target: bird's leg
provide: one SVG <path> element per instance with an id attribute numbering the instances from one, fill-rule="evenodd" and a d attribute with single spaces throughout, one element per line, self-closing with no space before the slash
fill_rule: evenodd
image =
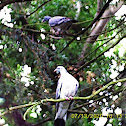
<path id="1" fill-rule="evenodd" d="M 73 97 L 71 95 L 70 97 L 66 97 L 64 98 L 68 101 L 69 100 L 73 100 Z"/>
<path id="2" fill-rule="evenodd" d="M 58 30 L 55 34 L 58 36 L 60 34 Z"/>
<path id="3" fill-rule="evenodd" d="M 63 32 L 56 31 L 58 32 L 54 33 L 58 36 L 59 36 L 62 35 L 60 36 L 64 35 Z"/>
<path id="4" fill-rule="evenodd" d="M 61 29 L 57 28 L 55 31 L 55 33 L 58 37 L 60 35 Z"/>
<path id="5" fill-rule="evenodd" d="M 69 99 L 72 100 L 73 100 L 73 96 L 70 96 Z"/>
<path id="6" fill-rule="evenodd" d="M 65 98 L 67 101 L 70 100 L 69 97 L 65 97 Z"/>
<path id="7" fill-rule="evenodd" d="M 60 35 L 64 35 L 64 32 L 62 31 L 61 30 Z"/>

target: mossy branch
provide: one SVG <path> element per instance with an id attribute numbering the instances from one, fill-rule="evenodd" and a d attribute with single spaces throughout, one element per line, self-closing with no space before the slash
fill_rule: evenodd
<path id="1" fill-rule="evenodd" d="M 31 106 L 35 106 L 41 104 L 43 104 L 45 102 L 61 102 L 66 101 L 65 97 L 64 99 L 54 99 L 50 98 L 52 99 L 44 99 L 38 102 L 33 102 L 28 104 L 16 106 L 8 108 L 8 110 L 0 114 L 0 117 L 10 112 L 11 111 L 22 108 Z M 126 78 L 122 78 L 124 79 L 120 79 L 116 81 L 113 81 L 107 84 L 103 87 L 98 90 L 94 93 L 86 97 L 73 97 L 73 100 L 84 100 L 91 99 L 102 91 L 103 91 L 109 87 L 110 86 L 115 84 L 119 82 L 125 82 L 126 80 Z"/>

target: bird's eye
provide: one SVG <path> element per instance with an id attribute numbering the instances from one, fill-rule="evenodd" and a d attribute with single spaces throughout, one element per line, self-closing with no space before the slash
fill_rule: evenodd
<path id="1" fill-rule="evenodd" d="M 56 74 L 59 74 L 59 71 L 56 71 Z"/>

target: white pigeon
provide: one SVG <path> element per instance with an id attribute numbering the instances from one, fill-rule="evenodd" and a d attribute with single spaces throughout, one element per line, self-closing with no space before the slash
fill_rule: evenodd
<path id="1" fill-rule="evenodd" d="M 70 99 L 76 95 L 79 85 L 78 81 L 70 74 L 67 71 L 63 66 L 58 66 L 54 71 L 58 73 L 60 73 L 60 78 L 59 78 L 57 87 L 56 92 L 56 99 L 61 99 L 66 98 L 67 100 Z M 56 108 L 57 110 L 55 118 L 55 126 L 65 126 L 65 124 L 67 117 L 67 111 L 70 106 L 71 102 L 70 100 L 68 101 L 67 101 L 56 103 Z"/>

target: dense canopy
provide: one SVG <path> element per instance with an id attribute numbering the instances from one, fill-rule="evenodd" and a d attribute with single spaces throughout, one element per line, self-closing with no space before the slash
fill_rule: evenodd
<path id="1" fill-rule="evenodd" d="M 79 82 L 78 96 L 74 98 L 74 107 L 68 110 L 69 116 L 65 126 L 113 126 L 126 125 L 126 86 L 126 28 L 125 0 L 50 0 L 1 0 L 0 3 L 0 125 L 9 126 L 54 126 L 55 111 L 56 113 L 55 103 L 66 99 L 55 100 L 55 94 L 58 77 L 53 71 L 59 65 L 64 66 Z M 52 17 L 57 16 L 63 16 L 77 20 L 70 28 L 67 32 L 62 35 L 55 35 L 47 22 L 41 22 L 46 14 Z"/>

